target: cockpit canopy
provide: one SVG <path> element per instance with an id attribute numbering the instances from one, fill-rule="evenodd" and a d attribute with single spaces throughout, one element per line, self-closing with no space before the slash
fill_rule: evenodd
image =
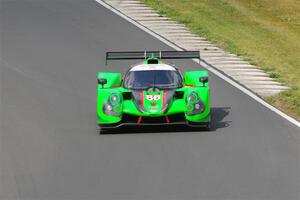
<path id="1" fill-rule="evenodd" d="M 151 64 L 153 65 L 141 65 L 133 67 L 132 69 L 128 71 L 125 77 L 124 82 L 124 87 L 130 89 L 147 89 L 153 87 L 161 89 L 173 89 L 177 88 L 182 87 L 183 81 L 180 73 L 173 67 L 165 64 L 161 64 L 155 65 Z"/>

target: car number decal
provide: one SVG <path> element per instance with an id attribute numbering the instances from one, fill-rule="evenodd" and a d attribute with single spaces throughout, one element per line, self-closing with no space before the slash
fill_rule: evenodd
<path id="1" fill-rule="evenodd" d="M 152 101 L 152 100 L 156 101 L 160 100 L 160 95 L 146 95 L 147 100 Z"/>

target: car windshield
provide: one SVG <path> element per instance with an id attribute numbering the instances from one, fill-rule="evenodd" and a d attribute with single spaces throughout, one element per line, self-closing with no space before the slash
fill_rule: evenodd
<path id="1" fill-rule="evenodd" d="M 124 87 L 130 89 L 146 89 L 150 87 L 155 87 L 163 89 L 172 89 L 177 88 L 182 86 L 182 80 L 181 76 L 178 71 L 172 70 L 150 70 L 146 71 L 129 71 L 126 76 L 125 79 L 124 83 Z"/>

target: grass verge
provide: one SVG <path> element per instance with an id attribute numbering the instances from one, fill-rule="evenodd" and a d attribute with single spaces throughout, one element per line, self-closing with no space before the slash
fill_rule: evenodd
<path id="1" fill-rule="evenodd" d="M 167 16 L 177 21 L 186 25 L 192 32 L 208 39 L 215 43 L 222 48 L 239 56 L 269 73 L 270 76 L 290 87 L 292 89 L 265 99 L 275 106 L 300 121 L 300 0 L 196 0 L 141 0 L 146 4 L 155 9 L 162 15 Z"/>

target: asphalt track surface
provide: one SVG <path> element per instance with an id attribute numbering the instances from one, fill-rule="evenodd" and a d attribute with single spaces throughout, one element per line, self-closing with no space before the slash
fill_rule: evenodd
<path id="1" fill-rule="evenodd" d="M 183 128 L 166 129 L 164 126 L 158 129 L 144 128 L 126 130 L 119 134 L 99 135 L 96 122 L 96 74 L 99 70 L 126 71 L 127 63 L 114 63 L 108 68 L 103 68 L 105 51 L 171 49 L 159 41 L 106 9 L 93 0 L 1 0 L 0 7 L 0 118 L 0 200 L 7 200 L 136 200 L 275 200 L 295 200 L 300 198 L 300 161 L 299 128 L 290 123 L 219 78 L 210 73 L 213 130 L 209 132 L 190 131 Z M 194 67 L 182 67 L 183 71 L 190 69 L 199 69 L 194 63 Z M 177 64 L 192 65 L 188 60 Z"/>

